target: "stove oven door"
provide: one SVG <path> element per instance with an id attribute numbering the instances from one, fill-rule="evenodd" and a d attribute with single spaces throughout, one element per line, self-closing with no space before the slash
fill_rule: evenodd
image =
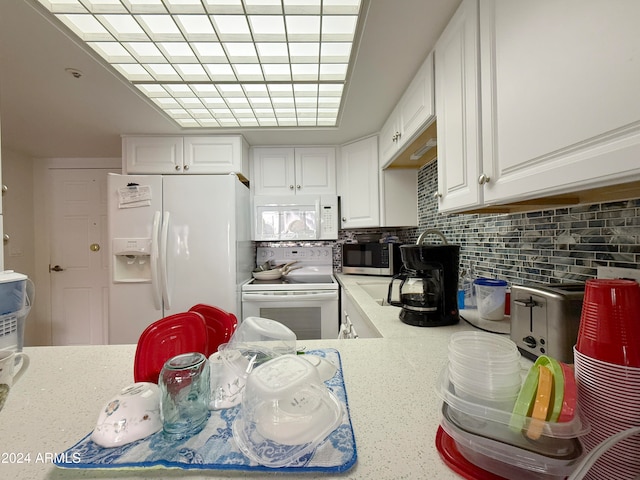
<path id="1" fill-rule="evenodd" d="M 298 340 L 312 339 L 337 338 L 339 329 L 338 300 L 338 290 L 308 290 L 304 291 L 280 291 L 242 292 L 242 318 L 253 316 L 267 318 L 280 322 L 295 332 Z"/>

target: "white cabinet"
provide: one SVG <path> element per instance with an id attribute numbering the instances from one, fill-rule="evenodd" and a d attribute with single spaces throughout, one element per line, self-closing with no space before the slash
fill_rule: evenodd
<path id="1" fill-rule="evenodd" d="M 384 167 L 391 161 L 396 154 L 402 151 L 403 147 L 409 144 L 426 124 L 432 119 L 435 113 L 434 102 L 434 65 L 433 54 L 430 54 L 426 59 L 404 93 L 396 107 L 383 126 L 380 132 L 380 165 Z"/>
<path id="2" fill-rule="evenodd" d="M 371 322 L 359 309 L 344 287 L 342 289 L 341 301 L 342 300 L 341 330 L 346 333 L 346 338 L 381 338 L 381 335 Z"/>
<path id="3" fill-rule="evenodd" d="M 524 0 L 482 0 L 480 10 L 480 43 L 482 102 L 482 140 L 483 174 L 490 179 L 484 186 L 484 203 L 488 204 L 551 195 L 640 179 L 640 58 L 639 2 L 635 0 L 616 0 L 615 6 L 604 0 L 539 0 L 535 2 Z"/>
<path id="4" fill-rule="evenodd" d="M 481 191 L 477 182 L 480 159 L 479 78 L 478 63 L 479 42 L 478 31 L 478 0 L 465 0 L 459 7 L 436 44 L 435 51 L 435 62 L 436 66 L 435 83 L 438 153 L 437 159 L 439 207 L 441 211 L 465 209 L 481 203 Z"/>
<path id="5" fill-rule="evenodd" d="M 293 148 L 260 147 L 253 149 L 253 156 L 251 186 L 255 195 L 301 195 L 336 194 L 336 155 L 334 147 L 315 147 Z"/>
<path id="6" fill-rule="evenodd" d="M 405 227 L 418 225 L 417 204 L 417 169 L 391 169 L 381 170 L 378 166 L 378 138 L 373 136 L 342 146 L 339 165 L 338 190 L 341 208 L 341 229 L 375 227 Z"/>
<path id="7" fill-rule="evenodd" d="M 378 137 L 374 136 L 345 145 L 340 148 L 340 155 L 338 183 L 338 192 L 340 196 L 341 228 L 351 228 L 374 227 L 380 226 L 380 207 L 378 153 Z"/>
<path id="8" fill-rule="evenodd" d="M 228 136 L 123 136 L 124 171 L 128 174 L 219 174 L 236 173 L 243 177 L 248 178 L 249 168 L 248 145 L 241 135 Z"/>
<path id="9" fill-rule="evenodd" d="M 579 202 L 580 192 L 640 180 L 640 98 L 636 88 L 640 83 L 640 36 L 634 19 L 640 18 L 640 3 L 633 0 L 618 1 L 614 10 L 608 2 L 600 0 L 542 0 L 535 2 L 524 0 L 487 0 L 478 5 L 478 0 L 464 0 L 436 45 L 436 107 L 438 123 L 438 190 L 440 211 L 460 211 L 504 205 L 535 205 L 538 200 L 575 192 Z"/>

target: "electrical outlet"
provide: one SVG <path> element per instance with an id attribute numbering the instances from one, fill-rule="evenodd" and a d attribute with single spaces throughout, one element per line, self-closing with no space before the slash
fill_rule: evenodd
<path id="1" fill-rule="evenodd" d="M 640 270 L 636 269 L 627 268 L 609 267 L 597 266 L 597 278 L 618 278 L 631 279 L 635 280 L 640 283 Z"/>

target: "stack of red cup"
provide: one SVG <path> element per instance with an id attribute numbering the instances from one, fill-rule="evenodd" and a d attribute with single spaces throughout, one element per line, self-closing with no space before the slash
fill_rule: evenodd
<path id="1" fill-rule="evenodd" d="M 619 279 L 593 279 L 586 282 L 580 326 L 576 345 L 574 349 L 575 371 L 580 409 L 591 425 L 591 431 L 580 439 L 588 452 L 612 435 L 629 428 L 640 426 L 640 286 L 636 281 Z M 608 478 L 635 480 L 640 473 L 640 435 L 636 435 L 615 445 L 592 466 L 586 477 L 593 480 Z"/>

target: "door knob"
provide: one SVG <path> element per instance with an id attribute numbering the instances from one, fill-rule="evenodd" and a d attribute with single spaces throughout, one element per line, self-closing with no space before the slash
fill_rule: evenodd
<path id="1" fill-rule="evenodd" d="M 89 246 L 91 247 L 89 247 L 92 252 L 96 252 L 100 250 L 100 245 L 96 243 L 94 243 Z"/>
<path id="2" fill-rule="evenodd" d="M 56 265 L 52 267 L 53 266 L 49 265 L 49 272 L 59 272 L 64 271 L 64 268 L 60 267 L 60 265 Z"/>

